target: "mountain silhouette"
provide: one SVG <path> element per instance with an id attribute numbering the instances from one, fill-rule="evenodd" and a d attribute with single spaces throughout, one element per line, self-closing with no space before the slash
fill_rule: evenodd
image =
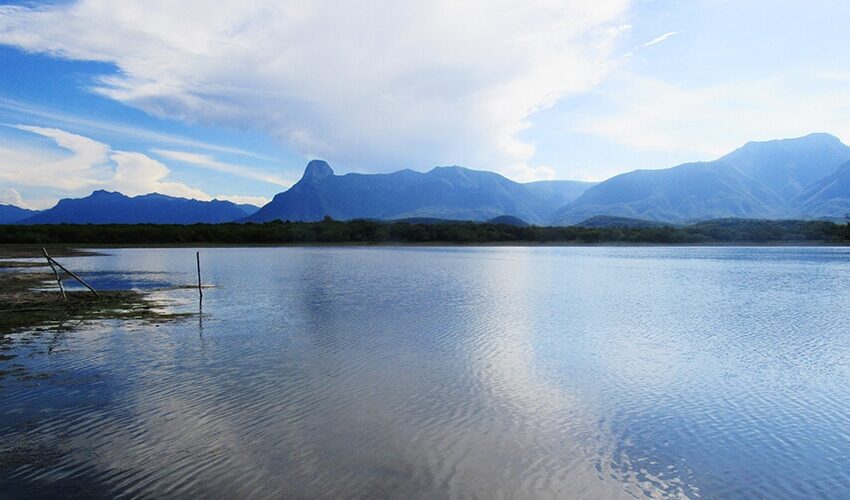
<path id="1" fill-rule="evenodd" d="M 27 224 L 54 224 L 65 223 L 88 224 L 108 224 L 112 223 L 129 224 L 143 223 L 162 224 L 179 224 L 231 222 L 246 215 L 246 210 L 231 202 L 218 200 L 202 201 L 169 196 L 155 193 L 131 197 L 120 193 L 99 190 L 86 197 L 77 199 L 62 199 L 54 207 L 17 222 Z"/>

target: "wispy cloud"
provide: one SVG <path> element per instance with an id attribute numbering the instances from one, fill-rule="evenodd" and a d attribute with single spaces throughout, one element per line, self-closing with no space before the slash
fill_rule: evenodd
<path id="1" fill-rule="evenodd" d="M 0 143 L 0 182 L 8 186 L 46 188 L 57 195 L 53 197 L 42 196 L 37 199 L 24 200 L 16 188 L 7 188 L 0 192 L 4 200 L 10 201 L 19 206 L 32 206 L 36 208 L 47 208 L 57 201 L 58 197 L 71 197 L 88 195 L 93 189 L 106 189 L 118 191 L 131 196 L 155 192 L 167 195 L 205 200 L 216 198 L 253 203 L 263 202 L 264 198 L 235 195 L 222 195 L 212 196 L 200 189 L 171 179 L 171 171 L 165 164 L 139 152 L 115 150 L 111 146 L 93 139 L 59 129 L 26 125 L 16 125 L 17 129 L 51 139 L 62 154 L 58 155 L 52 150 Z"/>
<path id="2" fill-rule="evenodd" d="M 57 126 L 61 125 L 70 126 L 80 131 L 97 133 L 101 135 L 123 138 L 130 138 L 162 144 L 167 144 L 200 149 L 214 152 L 238 155 L 268 161 L 275 161 L 275 159 L 243 149 L 225 146 L 191 139 L 177 135 L 162 133 L 121 123 L 90 119 L 53 110 L 40 106 L 6 98 L 0 96 L 0 108 L 15 112 L 22 118 L 30 119 L 39 118 Z"/>
<path id="3" fill-rule="evenodd" d="M 68 153 L 57 159 L 52 151 L 34 150 L 17 150 L 0 146 L 0 153 L 6 159 L 0 167 L 0 181 L 21 186 L 45 187 L 70 195 L 83 195 L 100 188 L 120 191 L 128 195 L 146 194 L 152 192 L 204 200 L 212 198 L 201 190 L 180 183 L 167 180 L 170 171 L 165 165 L 141 153 L 114 150 L 108 145 L 83 136 L 59 129 L 24 125 L 17 125 L 18 129 L 53 140 L 56 146 Z"/>
<path id="4" fill-rule="evenodd" d="M 26 125 L 15 125 L 16 129 L 51 139 L 60 148 L 69 154 L 58 157 L 51 152 L 46 152 L 36 149 L 12 151 L 7 148 L 2 155 L 5 160 L 0 168 L 0 179 L 19 185 L 42 186 L 48 185 L 55 188 L 70 191 L 82 190 L 99 185 L 110 175 L 107 166 L 111 150 L 109 146 L 89 138 L 59 129 Z"/>
<path id="5" fill-rule="evenodd" d="M 678 35 L 684 32 L 682 31 L 672 31 L 663 34 L 641 45 L 640 48 L 644 48 L 652 46 L 661 43 L 670 38 Z"/>
<path id="6" fill-rule="evenodd" d="M 850 138 L 850 129 L 845 118 L 850 111 L 850 94 L 840 91 L 821 93 L 816 89 L 803 90 L 800 80 L 809 79 L 809 75 L 794 77 L 787 75 L 783 78 L 767 78 L 757 81 L 738 81 L 697 87 L 677 85 L 657 79 L 621 71 L 603 92 L 608 100 L 608 110 L 579 118 L 574 131 L 597 136 L 631 147 L 636 151 L 650 151 L 687 154 L 691 160 L 713 159 L 750 140 L 764 140 L 800 136 L 816 131 L 828 131 L 846 140 Z"/>
<path id="7" fill-rule="evenodd" d="M 270 199 L 266 197 L 258 196 L 230 195 L 217 195 L 216 199 L 228 201 L 238 204 L 248 204 L 260 207 L 268 203 Z"/>
<path id="8" fill-rule="evenodd" d="M 23 198 L 17 190 L 10 188 L 2 188 L 0 191 L 0 204 L 12 205 L 23 208 L 29 208 L 28 204 L 24 200 Z"/>
<path id="9" fill-rule="evenodd" d="M 552 106 L 559 98 L 592 88 L 608 68 L 611 44 L 599 43 L 607 26 L 620 26 L 631 0 L 497 0 L 394 2 L 366 0 L 357 3 L 284 1 L 222 2 L 211 8 L 206 0 L 161 3 L 153 10 L 140 0 L 113 0 L 106 5 L 96 0 L 83 0 L 30 8 L 0 7 L 0 43 L 70 59 L 108 62 L 119 68 L 117 73 L 93 82 L 95 92 L 157 116 L 242 129 L 260 129 L 294 147 L 305 156 L 316 156 L 357 169 L 391 170 L 403 167 L 424 168 L 449 162 L 503 169 L 526 164 L 536 152 L 533 143 L 519 137 L 533 112 Z"/>
<path id="10" fill-rule="evenodd" d="M 199 167 L 230 174 L 246 178 L 265 182 L 287 188 L 292 185 L 295 181 L 291 179 L 278 176 L 247 167 L 243 166 L 219 161 L 212 156 L 208 155 L 189 152 L 160 149 L 153 149 L 152 152 L 159 156 Z"/>
<path id="11" fill-rule="evenodd" d="M 667 40 L 673 37 L 683 33 L 685 31 L 672 31 L 663 34 L 648 41 L 634 48 L 628 52 L 623 55 L 627 58 L 634 56 L 636 52 L 655 45 L 662 43 Z"/>

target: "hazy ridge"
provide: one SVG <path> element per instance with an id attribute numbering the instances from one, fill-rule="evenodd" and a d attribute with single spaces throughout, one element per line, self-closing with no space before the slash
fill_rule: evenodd
<path id="1" fill-rule="evenodd" d="M 798 138 L 750 143 L 714 161 L 690 163 L 659 170 L 638 170 L 618 175 L 600 183 L 560 180 L 518 183 L 497 173 L 455 166 L 437 167 L 427 172 L 404 170 L 386 174 L 336 174 L 328 163 L 318 159 L 308 162 L 301 180 L 260 208 L 223 201 L 199 201 L 154 194 L 133 197 L 99 190 L 81 199 L 64 199 L 50 209 L 38 213 L 0 204 L 0 223 L 41 224 L 70 223 L 147 223 L 170 224 L 288 221 L 313 222 L 328 216 L 338 220 L 364 219 L 385 220 L 424 219 L 476 221 L 482 222 L 505 216 L 535 225 L 575 225 L 604 215 L 607 225 L 621 218 L 675 224 L 682 224 L 722 218 L 767 219 L 841 219 L 850 209 L 850 148 L 830 134 L 818 133 Z"/>

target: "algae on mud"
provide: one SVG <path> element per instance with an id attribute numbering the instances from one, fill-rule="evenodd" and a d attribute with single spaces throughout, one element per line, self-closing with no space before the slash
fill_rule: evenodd
<path id="1" fill-rule="evenodd" d="M 55 278 L 45 262 L 27 260 L 8 260 L 25 258 L 30 259 L 41 257 L 40 249 L 27 247 L 0 248 L 0 315 L 0 335 L 31 328 L 44 327 L 63 329 L 69 328 L 68 322 L 101 319 L 132 319 L 156 322 L 184 317 L 188 314 L 167 313 L 160 310 L 157 303 L 149 299 L 143 292 L 128 290 L 99 291 L 100 297 L 95 297 L 90 291 L 66 291 L 67 301 L 63 299 L 58 290 L 47 289 L 51 284 L 55 287 Z M 96 255 L 96 253 L 66 248 L 50 249 L 50 254 L 57 257 Z"/>

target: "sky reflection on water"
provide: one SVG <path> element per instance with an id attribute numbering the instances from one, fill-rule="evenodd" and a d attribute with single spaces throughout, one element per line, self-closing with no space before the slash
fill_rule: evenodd
<path id="1" fill-rule="evenodd" d="M 0 489 L 13 497 L 77 493 L 88 496 L 139 495 L 271 496 L 516 497 L 757 497 L 844 496 L 850 489 L 850 474 L 844 461 L 850 454 L 848 377 L 850 250 L 822 248 L 213 248 L 201 250 L 205 284 L 203 329 L 196 318 L 156 327 L 139 323 L 98 322 L 71 332 L 20 334 L 8 340 L 0 391 Z M 194 249 L 120 249 L 102 257 L 62 259 L 91 279 L 153 288 L 185 310 L 197 309 L 197 290 L 172 288 L 194 283 Z"/>

